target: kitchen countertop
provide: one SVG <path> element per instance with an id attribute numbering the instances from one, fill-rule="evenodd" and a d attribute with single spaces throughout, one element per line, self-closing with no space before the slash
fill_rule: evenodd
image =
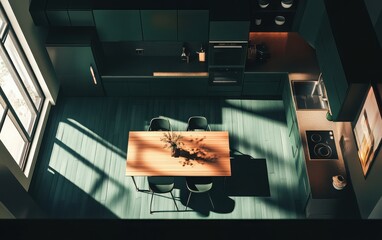
<path id="1" fill-rule="evenodd" d="M 336 175 L 341 175 L 348 179 L 342 154 L 339 143 L 340 137 L 336 127 L 336 123 L 327 120 L 326 117 L 327 109 L 323 109 L 321 110 L 297 110 L 297 120 L 299 128 L 302 144 L 304 151 L 307 170 L 311 190 L 312 198 L 325 199 L 341 198 L 346 197 L 349 191 L 350 183 L 342 190 L 336 190 L 332 184 L 332 177 Z M 333 130 L 335 142 L 338 155 L 338 160 L 323 159 L 321 160 L 310 160 L 305 130 Z"/>
<path id="2" fill-rule="evenodd" d="M 153 76 L 153 72 L 184 72 L 193 73 L 208 72 L 207 62 L 199 62 L 195 57 L 191 58 L 189 63 L 183 62 L 181 61 L 180 56 L 143 56 L 133 57 L 129 57 L 123 58 L 118 57 L 112 58 L 110 57 L 105 59 L 105 67 L 102 72 L 102 76 Z"/>
<path id="3" fill-rule="evenodd" d="M 266 45 L 269 51 L 269 58 L 264 62 L 253 59 L 247 59 L 245 70 L 247 72 L 277 72 L 300 73 L 315 73 L 318 75 L 320 71 L 319 65 L 316 57 L 315 50 L 307 44 L 305 40 L 297 33 L 289 32 L 290 33 L 270 32 L 251 32 L 249 40 L 255 44 L 260 44 L 262 43 Z"/>

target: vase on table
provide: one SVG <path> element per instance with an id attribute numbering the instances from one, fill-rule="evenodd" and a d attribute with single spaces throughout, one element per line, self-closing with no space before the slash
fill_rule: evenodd
<path id="1" fill-rule="evenodd" d="M 180 156 L 180 148 L 176 147 L 178 146 L 173 146 L 171 149 L 171 156 L 176 158 Z"/>

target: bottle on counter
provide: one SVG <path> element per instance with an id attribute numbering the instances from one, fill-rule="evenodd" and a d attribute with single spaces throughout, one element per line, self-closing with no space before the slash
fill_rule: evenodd
<path id="1" fill-rule="evenodd" d="M 205 52 L 203 48 L 203 47 L 202 45 L 200 49 L 198 53 L 197 51 L 199 58 L 199 62 L 205 62 Z"/>

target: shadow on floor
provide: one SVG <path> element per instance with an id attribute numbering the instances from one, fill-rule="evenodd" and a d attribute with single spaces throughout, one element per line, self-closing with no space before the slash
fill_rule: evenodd
<path id="1" fill-rule="evenodd" d="M 175 188 L 180 189 L 180 201 L 182 204 L 180 207 L 180 211 L 193 211 L 197 212 L 202 216 L 208 216 L 211 211 L 218 213 L 229 213 L 233 211 L 235 207 L 235 200 L 229 197 L 234 196 L 251 196 L 266 197 L 270 196 L 270 192 L 266 161 L 265 159 L 255 159 L 250 156 L 237 151 L 232 154 L 231 165 L 231 169 L 232 175 L 228 177 L 213 177 L 213 186 L 209 193 L 210 193 L 214 206 L 213 208 L 208 197 L 208 193 L 192 193 L 187 210 L 185 208 L 189 194 L 184 177 L 175 177 Z"/>
<path id="2" fill-rule="evenodd" d="M 255 159 L 249 155 L 242 153 L 238 151 L 234 151 L 231 155 L 231 173 L 233 174 L 225 179 L 225 191 L 228 196 L 253 196 L 266 197 L 270 196 L 270 191 L 266 159 Z"/>

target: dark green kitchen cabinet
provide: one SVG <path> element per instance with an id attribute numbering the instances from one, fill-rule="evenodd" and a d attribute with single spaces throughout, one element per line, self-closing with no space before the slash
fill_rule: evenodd
<path id="1" fill-rule="evenodd" d="M 132 41 L 142 41 L 142 32 L 140 14 L 140 10 L 108 10 L 93 10 L 95 24 L 100 41 L 107 42 Z"/>
<path id="2" fill-rule="evenodd" d="M 54 0 L 47 0 L 46 4 L 46 8 L 45 10 L 48 21 L 51 26 L 71 26 L 70 18 L 69 17 L 68 10 L 69 0 L 58 1 Z"/>
<path id="3" fill-rule="evenodd" d="M 362 103 L 361 99 L 365 96 L 370 82 L 370 78 L 366 77 L 367 69 L 364 74 L 357 71 L 358 66 L 352 66 L 346 67 L 347 56 L 341 56 L 340 51 L 345 47 L 338 44 L 334 34 L 326 12 L 324 12 L 318 36 L 316 40 L 316 54 L 326 89 L 333 120 L 336 121 L 353 121 L 358 112 Z M 361 64 L 362 60 L 359 60 L 359 67 L 361 68 L 363 64 Z M 354 74 L 349 74 L 349 72 L 354 72 Z"/>
<path id="4" fill-rule="evenodd" d="M 209 10 L 178 10 L 178 23 L 177 27 L 178 37 L 178 41 L 208 41 L 209 19 Z"/>
<path id="5" fill-rule="evenodd" d="M 291 156 L 294 163 L 298 181 L 297 188 L 299 202 L 298 206 L 301 210 L 305 210 L 305 207 L 310 195 L 310 184 L 309 182 L 303 145 L 302 146 L 302 141 L 300 131 L 298 124 L 296 110 L 292 95 L 290 82 L 287 77 L 284 81 L 284 85 L 283 89 L 282 96 L 286 118 L 288 131 L 288 136 L 291 149 Z"/>
<path id="6" fill-rule="evenodd" d="M 309 45 L 315 48 L 316 40 L 322 19 L 323 14 L 325 10 L 324 1 L 306 1 L 306 3 L 301 5 L 304 6 L 304 13 L 302 14 L 298 29 L 298 33 L 303 37 L 305 41 L 309 43 Z"/>
<path id="7" fill-rule="evenodd" d="M 182 96 L 207 96 L 208 81 L 208 77 L 179 77 L 178 80 L 178 86 L 179 86 L 177 95 Z"/>
<path id="8" fill-rule="evenodd" d="M 211 21 L 210 23 L 209 36 L 209 40 L 212 41 L 248 41 L 249 37 L 249 32 L 250 22 L 248 21 Z"/>
<path id="9" fill-rule="evenodd" d="M 177 41 L 177 10 L 141 10 L 141 15 L 143 38 L 144 41 Z"/>
<path id="10" fill-rule="evenodd" d="M 178 78 L 176 77 L 153 77 L 151 80 L 150 90 L 152 96 L 171 96 L 178 95 L 179 93 L 179 85 Z"/>
<path id="11" fill-rule="evenodd" d="M 280 98 L 281 100 L 282 92 L 285 80 L 288 76 L 287 73 L 276 73 L 254 72 L 244 72 L 242 96 L 257 96 L 261 97 Z"/>
<path id="12" fill-rule="evenodd" d="M 50 31 L 46 43 L 46 48 L 59 81 L 60 81 L 60 94 L 67 96 L 103 96 L 103 88 L 100 76 L 100 61 L 96 59 L 100 59 L 100 54 L 93 39 L 95 35 L 95 31 L 90 31 L 87 27 L 86 30 L 81 30 L 71 33 L 70 32 Z M 95 78 L 94 82 L 90 68 L 92 67 Z"/>
<path id="13" fill-rule="evenodd" d="M 299 195 L 298 194 L 299 202 L 298 207 L 303 211 L 305 211 L 307 203 L 311 194 L 310 182 L 309 181 L 307 169 L 305 159 L 304 149 L 301 147 L 297 150 L 297 153 L 295 159 L 297 175 L 298 184 L 297 187 Z"/>
<path id="14" fill-rule="evenodd" d="M 71 26 L 94 26 L 94 20 L 91 0 L 83 0 L 79 1 L 77 0 L 69 0 L 68 12 L 71 24 Z"/>
<path id="15" fill-rule="evenodd" d="M 122 76 L 102 76 L 106 96 L 116 96 L 120 97 L 135 96 L 150 96 L 150 88 L 152 77 Z"/>
<path id="16" fill-rule="evenodd" d="M 171 77 L 135 76 L 102 76 L 105 92 L 107 96 L 207 96 L 208 78 L 206 77 Z"/>

